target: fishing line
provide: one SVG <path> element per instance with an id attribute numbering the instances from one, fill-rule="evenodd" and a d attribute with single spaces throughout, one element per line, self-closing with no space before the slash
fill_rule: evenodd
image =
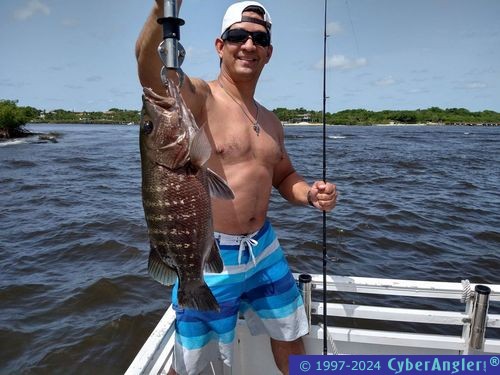
<path id="1" fill-rule="evenodd" d="M 352 31 L 354 38 L 356 49 L 357 56 L 359 57 L 359 49 L 357 37 L 352 19 L 351 14 L 350 8 L 348 0 L 346 0 L 345 3 L 347 7 L 348 15 Z"/>

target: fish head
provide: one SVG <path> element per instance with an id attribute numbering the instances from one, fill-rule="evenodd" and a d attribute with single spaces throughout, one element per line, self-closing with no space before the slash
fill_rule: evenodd
<path id="1" fill-rule="evenodd" d="M 140 145 L 142 157 L 147 159 L 151 162 L 168 168 L 173 169 L 183 166 L 187 161 L 189 154 L 190 131 L 186 128 L 181 120 L 179 106 L 175 98 L 169 96 L 167 97 L 160 96 L 148 88 L 144 88 L 144 93 L 142 98 L 143 106 L 141 114 L 140 131 Z"/>

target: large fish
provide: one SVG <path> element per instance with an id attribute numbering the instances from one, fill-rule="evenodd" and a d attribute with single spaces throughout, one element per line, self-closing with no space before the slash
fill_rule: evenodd
<path id="1" fill-rule="evenodd" d="M 223 179 L 204 166 L 211 153 L 211 146 L 203 127 L 199 128 L 181 96 L 176 85 L 170 80 L 167 85 L 167 97 L 159 96 L 150 89 L 144 87 L 143 104 L 140 128 L 140 144 L 142 175 L 142 192 L 143 204 L 151 246 L 148 265 L 148 271 L 155 280 L 165 285 L 171 285 L 179 278 L 178 295 L 178 303 L 182 307 L 204 310 L 219 310 L 219 305 L 202 277 L 204 269 L 211 272 L 221 272 L 224 266 L 214 239 L 210 196 L 233 200 L 234 194 Z"/>

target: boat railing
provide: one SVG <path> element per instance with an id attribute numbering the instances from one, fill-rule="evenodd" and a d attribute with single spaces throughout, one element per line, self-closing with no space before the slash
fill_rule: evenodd
<path id="1" fill-rule="evenodd" d="M 175 337 L 175 312 L 171 304 L 168 309 L 145 343 L 142 347 L 125 373 L 125 375 L 154 374 L 160 374 L 166 368 L 170 368 L 167 364 L 171 363 Z"/>
<path id="2" fill-rule="evenodd" d="M 326 302 L 328 320 L 348 318 L 351 326 L 343 326 L 332 324 L 327 325 L 330 346 L 329 353 L 334 353 L 332 346 L 337 346 L 341 354 L 467 354 L 500 353 L 500 339 L 481 337 L 486 329 L 500 329 L 500 315 L 488 312 L 488 303 L 494 304 L 500 302 L 500 285 L 487 285 L 490 291 L 488 302 L 481 301 L 470 292 L 464 300 L 464 285 L 459 282 L 440 282 L 337 276 L 327 276 L 326 288 L 330 299 L 343 293 L 354 293 L 357 297 L 367 301 L 363 294 L 378 296 L 390 296 L 391 301 L 401 301 L 405 298 L 418 297 L 430 299 L 456 300 L 458 304 L 463 298 L 465 307 L 459 307 L 460 311 L 402 307 L 369 305 L 365 304 Z M 172 359 L 175 336 L 175 312 L 170 306 L 137 355 L 126 372 L 125 375 L 164 373 L 169 367 Z M 240 353 L 234 367 L 244 368 L 257 361 L 273 367 L 271 358 L 264 358 L 270 351 L 268 340 L 259 336 L 251 337 L 244 321 L 240 319 L 238 326 L 236 345 Z M 322 354 L 323 327 L 320 323 L 324 307 L 324 303 L 313 298 L 307 308 L 312 314 L 315 321 L 310 327 L 310 333 L 304 339 L 308 354 Z M 444 328 L 441 333 L 421 333 L 411 329 L 400 328 L 406 324 L 410 325 L 421 323 L 432 326 L 451 325 L 461 328 L 461 334 L 452 335 Z M 310 294 L 314 296 L 323 289 L 322 275 L 311 275 Z M 484 319 L 479 321 L 474 312 L 475 302 L 483 307 Z M 353 320 L 374 322 L 367 328 L 360 328 Z M 475 320 L 479 337 L 471 335 L 473 320 Z M 425 301 L 416 306 L 428 306 L 430 302 Z M 470 284 L 470 290 L 474 290 L 477 284 Z M 247 372 L 233 370 L 235 374 L 242 374 Z M 397 329 L 387 329 L 388 324 Z M 255 340 L 252 344 L 245 340 Z M 300 274 L 295 274 L 297 280 Z"/>
<path id="3" fill-rule="evenodd" d="M 458 354 L 500 353 L 500 340 L 484 337 L 486 328 L 500 329 L 500 315 L 488 313 L 488 302 L 500 302 L 500 285 L 489 285 L 483 287 L 489 290 L 487 301 L 477 293 L 470 293 L 464 297 L 464 282 L 442 282 L 387 279 L 340 276 L 326 276 L 326 292 L 336 292 L 404 297 L 418 297 L 430 299 L 445 299 L 465 302 L 462 311 L 379 306 L 350 303 L 326 303 L 328 317 L 359 319 L 374 322 L 369 329 L 359 329 L 355 323 L 353 327 L 344 327 L 328 326 L 329 336 L 343 348 L 348 354 L 355 345 L 356 350 L 370 350 L 369 345 L 376 345 L 378 352 L 385 350 L 392 355 L 397 348 L 404 348 L 404 353 L 408 355 L 408 349 L 415 354 L 431 353 Z M 397 322 L 399 328 L 404 323 L 422 323 L 426 325 L 453 325 L 462 327 L 461 335 L 418 333 L 413 328 L 408 331 L 378 330 L 376 321 Z M 320 321 L 323 315 L 324 303 L 313 299 L 309 307 L 313 320 Z M 313 293 L 323 290 L 323 275 L 311 275 L 311 285 L 308 289 Z M 310 335 L 317 339 L 323 336 L 322 325 L 312 324 Z M 469 290 L 479 289 L 477 284 L 470 284 Z M 478 318 L 478 310 L 482 310 L 483 316 Z M 479 297 L 483 298 L 482 303 L 478 304 Z M 299 274 L 293 274 L 299 280 Z M 472 329 L 475 320 L 476 329 Z"/>

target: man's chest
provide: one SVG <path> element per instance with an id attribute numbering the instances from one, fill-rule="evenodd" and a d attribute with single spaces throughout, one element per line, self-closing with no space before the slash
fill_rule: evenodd
<path id="1" fill-rule="evenodd" d="M 255 132 L 253 126 L 248 122 L 227 123 L 220 123 L 210 127 L 213 141 L 214 150 L 214 155 L 223 162 L 232 164 L 245 161 L 252 161 L 271 166 L 273 166 L 281 160 L 283 152 L 281 145 L 277 137 L 270 134 L 262 127 L 259 133 Z"/>

